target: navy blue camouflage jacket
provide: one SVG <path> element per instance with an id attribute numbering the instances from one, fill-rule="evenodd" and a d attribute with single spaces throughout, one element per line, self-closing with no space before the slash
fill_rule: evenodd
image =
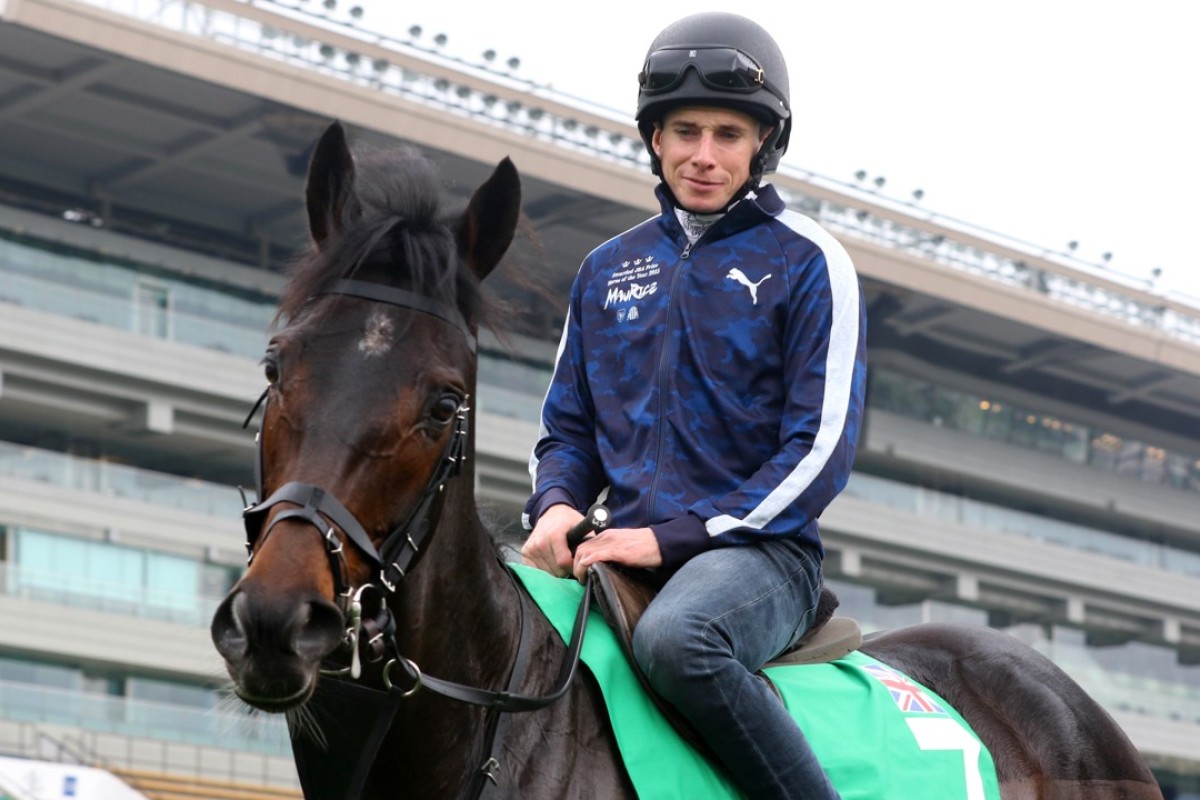
<path id="1" fill-rule="evenodd" d="M 666 195 L 659 189 L 663 213 L 600 245 L 584 261 L 575 280 L 554 374 L 542 410 L 540 438 L 529 461 L 534 487 L 523 518 L 529 528 L 547 507 L 561 501 L 583 511 L 606 486 L 614 527 L 652 527 L 667 569 L 674 569 L 703 550 L 775 537 L 800 536 L 821 550 L 817 518 L 848 481 L 861 421 L 866 377 L 866 322 L 858 278 L 844 248 L 812 220 L 786 208 L 772 186 L 764 186 L 734 206 L 691 247 Z"/>

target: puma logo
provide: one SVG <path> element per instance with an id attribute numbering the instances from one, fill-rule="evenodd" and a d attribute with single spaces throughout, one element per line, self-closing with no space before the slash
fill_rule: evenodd
<path id="1" fill-rule="evenodd" d="M 727 279 L 731 279 L 744 286 L 749 290 L 753 304 L 757 305 L 757 292 L 760 285 L 773 275 L 768 274 L 756 282 L 752 282 L 740 269 L 735 267 L 730 270 L 727 275 Z"/>

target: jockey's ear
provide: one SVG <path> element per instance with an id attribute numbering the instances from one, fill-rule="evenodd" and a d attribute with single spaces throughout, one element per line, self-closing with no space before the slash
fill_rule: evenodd
<path id="1" fill-rule="evenodd" d="M 651 138 L 651 142 L 655 155 L 661 158 L 662 144 L 661 146 L 662 130 L 662 124 L 660 120 L 654 123 L 653 132 Z"/>

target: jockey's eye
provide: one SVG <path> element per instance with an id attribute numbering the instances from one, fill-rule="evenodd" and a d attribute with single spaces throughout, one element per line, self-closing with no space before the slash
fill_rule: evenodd
<path id="1" fill-rule="evenodd" d="M 430 410 L 430 415 L 434 421 L 443 425 L 449 423 L 457 413 L 462 401 L 461 397 L 457 395 L 447 393 L 440 396 L 433 405 Z"/>

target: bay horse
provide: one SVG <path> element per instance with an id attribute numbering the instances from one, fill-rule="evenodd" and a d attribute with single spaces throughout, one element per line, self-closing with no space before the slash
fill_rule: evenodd
<path id="1" fill-rule="evenodd" d="M 508 158 L 500 162 L 461 212 L 446 210 L 436 170 L 420 157 L 352 153 L 338 122 L 324 132 L 311 157 L 305 195 L 313 248 L 300 260 L 280 302 L 279 328 L 263 360 L 267 382 L 259 444 L 259 495 L 244 513 L 251 563 L 214 615 L 211 634 L 240 698 L 258 710 L 289 713 L 298 763 L 308 799 L 500 797 L 525 800 L 634 798 L 599 690 L 585 669 L 575 674 L 569 649 L 541 613 L 529 607 L 480 515 L 474 496 L 472 405 L 476 381 L 475 335 L 489 308 L 480 284 L 505 256 L 520 222 L 520 177 Z M 999 631 L 962 626 L 918 625 L 869 637 L 862 650 L 909 675 L 957 707 L 993 755 L 1003 800 L 1162 800 L 1156 782 L 1134 747 L 1112 719 L 1051 661 Z M 376 662 L 381 641 L 391 643 L 393 660 Z"/>

